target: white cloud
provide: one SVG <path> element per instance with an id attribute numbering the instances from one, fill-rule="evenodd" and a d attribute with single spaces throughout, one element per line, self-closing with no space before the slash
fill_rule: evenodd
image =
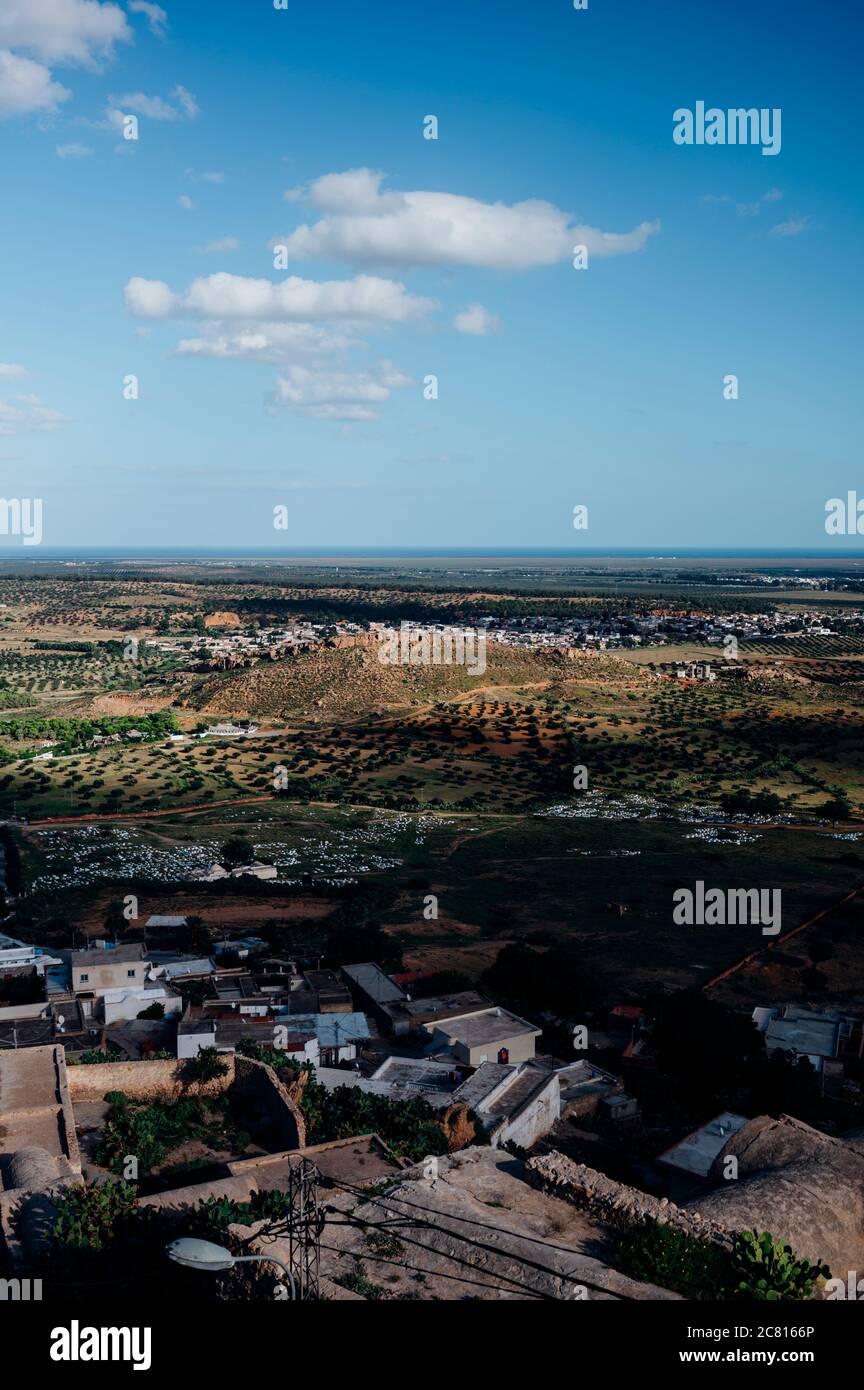
<path id="1" fill-rule="evenodd" d="M 799 214 L 773 227 L 770 232 L 770 236 L 781 237 L 795 237 L 802 234 L 810 228 L 812 218 L 808 215 L 803 216 Z"/>
<path id="2" fill-rule="evenodd" d="M 316 370 L 294 365 L 277 380 L 277 403 L 291 407 L 298 413 L 316 418 L 349 421 L 366 421 L 378 418 L 376 406 L 388 400 L 392 390 L 409 386 L 413 382 L 390 362 L 382 361 L 373 371 L 352 373 Z"/>
<path id="3" fill-rule="evenodd" d="M 460 333 L 477 336 L 485 336 L 498 330 L 500 322 L 497 317 L 478 303 L 472 303 L 454 317 L 453 324 Z"/>
<path id="4" fill-rule="evenodd" d="M 714 205 L 727 205 L 735 203 L 737 213 L 739 217 L 745 218 L 759 215 L 764 207 L 782 199 L 784 195 L 781 189 L 774 187 L 751 202 L 738 202 L 729 194 L 720 195 L 710 194 L 703 195 L 700 201 L 705 204 Z"/>
<path id="5" fill-rule="evenodd" d="M 259 322 L 229 329 L 221 323 L 208 324 L 205 336 L 182 340 L 176 348 L 176 355 L 227 360 L 245 359 L 273 363 L 280 363 L 299 355 L 306 356 L 337 353 L 351 347 L 361 346 L 360 341 L 349 333 L 328 330 L 309 323 L 273 323 Z"/>
<path id="6" fill-rule="evenodd" d="M 133 112 L 155 121 L 171 122 L 194 117 L 200 113 L 196 101 L 183 87 L 178 85 L 171 92 L 175 105 L 160 96 L 150 96 L 142 92 L 132 92 L 117 96 L 113 95 L 108 97 L 109 107 L 107 113 L 109 121 L 116 122 L 117 112 L 124 113 Z"/>
<path id="7" fill-rule="evenodd" d="M 360 275 L 345 281 L 314 281 L 291 276 L 278 283 L 221 273 L 195 279 L 183 295 L 174 294 L 165 283 L 134 277 L 126 286 L 126 304 L 130 312 L 141 316 L 162 318 L 177 315 L 215 319 L 268 320 L 307 319 L 373 320 L 398 323 L 416 319 L 435 307 L 435 301 L 408 294 L 403 284 L 374 276 Z"/>
<path id="8" fill-rule="evenodd" d="M 360 168 L 344 172 L 321 176 L 310 185 L 307 196 L 309 203 L 325 212 L 351 214 L 397 212 L 403 209 L 406 195 L 395 192 L 381 192 L 380 186 L 385 177 L 384 173 L 366 168 Z"/>
<path id="9" fill-rule="evenodd" d="M 199 180 L 213 184 L 223 184 L 227 176 L 221 171 L 206 171 L 200 172 L 193 168 L 186 168 L 185 175 L 194 182 L 200 181 Z"/>
<path id="10" fill-rule="evenodd" d="M 237 238 L 229 236 L 224 238 L 215 240 L 199 248 L 201 254 L 220 254 L 233 252 L 238 249 L 240 244 Z"/>
<path id="11" fill-rule="evenodd" d="M 185 210 L 190 211 L 195 210 L 196 206 L 192 199 L 187 195 L 180 195 L 177 199 L 178 205 Z"/>
<path id="12" fill-rule="evenodd" d="M 95 67 L 99 59 L 111 59 L 117 44 L 131 40 L 133 34 L 119 5 L 94 0 L 0 0 L 0 117 L 38 112 L 50 113 L 71 96 L 71 92 L 55 80 L 48 65 Z"/>
<path id="13" fill-rule="evenodd" d="M 132 277 L 125 287 L 125 300 L 127 309 L 136 316 L 150 318 L 167 318 L 173 313 L 176 306 L 177 298 L 166 283 L 160 281 L 146 280 L 140 277 Z"/>
<path id="14" fill-rule="evenodd" d="M 34 112 L 54 112 L 61 102 L 72 96 L 70 91 L 52 80 L 51 71 L 42 64 L 0 48 L 0 117 L 28 114 Z"/>
<path id="15" fill-rule="evenodd" d="M 115 120 L 114 112 L 119 110 L 121 114 L 130 111 L 156 121 L 173 121 L 179 119 L 180 113 L 176 107 L 172 106 L 160 96 L 149 96 L 144 93 L 129 92 L 122 95 L 109 95 L 110 108 L 109 119 Z"/>
<path id="16" fill-rule="evenodd" d="M 317 223 L 300 227 L 273 243 L 287 245 L 288 254 L 300 258 L 340 259 L 355 263 L 421 265 L 459 265 L 516 270 L 554 264 L 571 254 L 573 244 L 584 244 L 595 257 L 619 255 L 641 250 L 649 236 L 660 230 L 659 222 L 644 222 L 630 232 L 618 234 L 571 222 L 569 215 L 546 201 L 530 200 L 512 205 L 484 203 L 461 195 L 419 191 L 402 193 L 380 190 L 384 174 L 368 169 L 358 169 L 319 177 L 306 191 L 306 199 L 325 214 Z"/>
<path id="17" fill-rule="evenodd" d="M 292 276 L 278 282 L 232 275 L 224 271 L 195 279 L 183 292 L 174 292 L 167 283 L 135 277 L 124 288 L 128 312 L 147 320 L 202 319 L 200 334 L 180 340 L 174 355 L 188 358 L 259 361 L 280 366 L 275 402 L 298 413 L 319 419 L 362 421 L 377 418 L 377 406 L 388 400 L 393 390 L 409 385 L 411 380 L 386 360 L 366 371 L 347 371 L 337 364 L 311 367 L 302 363 L 366 347 L 357 334 L 362 323 L 380 328 L 415 320 L 435 307 L 435 301 L 408 294 L 403 284 L 366 274 L 342 281 L 315 281 Z"/>
<path id="18" fill-rule="evenodd" d="M 762 195 L 755 201 L 748 203 L 737 203 L 736 208 L 737 212 L 740 217 L 758 216 L 763 207 L 777 201 L 782 200 L 784 195 L 781 190 L 775 188 Z"/>
<path id="19" fill-rule="evenodd" d="M 90 147 L 75 143 L 60 145 L 56 147 L 56 153 L 61 159 L 72 158 L 77 159 L 89 157 L 95 152 Z"/>
<path id="20" fill-rule="evenodd" d="M 0 436 L 11 436 L 31 432 L 43 432 L 56 430 L 63 424 L 68 423 L 68 419 L 60 412 L 44 405 L 36 395 L 17 395 L 11 400 L 0 400 Z"/>
<path id="21" fill-rule="evenodd" d="M 114 3 L 100 3 L 96 0 L 3 0 L 0 10 L 0 47 L 23 50 L 46 62 L 61 65 L 93 66 L 97 59 L 112 57 L 116 43 L 131 41 L 132 33 L 122 9 Z"/>
<path id="22" fill-rule="evenodd" d="M 0 362 L 0 377 L 18 377 L 27 375 L 27 370 L 21 364 L 5 363 Z"/>
<path id="23" fill-rule="evenodd" d="M 151 3 L 147 0 L 128 0 L 128 8 L 131 13 L 144 15 L 152 33 L 160 38 L 165 36 L 168 18 L 167 13 L 159 5 Z"/>
<path id="24" fill-rule="evenodd" d="M 192 118 L 196 117 L 199 113 L 200 109 L 195 98 L 181 84 L 175 86 L 172 94 L 180 103 L 187 117 Z"/>

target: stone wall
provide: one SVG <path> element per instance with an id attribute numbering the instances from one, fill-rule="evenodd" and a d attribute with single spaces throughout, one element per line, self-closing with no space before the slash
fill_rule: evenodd
<path id="1" fill-rule="evenodd" d="M 62 1141 L 73 1174 L 81 1175 L 81 1160 L 74 1119 L 74 1112 L 69 1081 L 69 1069 L 66 1062 L 65 1050 L 60 1044 L 54 1048 L 57 1071 L 58 1096 L 60 1101 L 59 1123 Z"/>
<path id="2" fill-rule="evenodd" d="M 172 1101 L 184 1096 L 217 1095 L 230 1088 L 272 1129 L 276 1146 L 281 1150 L 295 1149 L 305 1144 L 305 1125 L 302 1115 L 271 1068 L 260 1062 L 238 1055 L 223 1054 L 220 1058 L 227 1068 L 225 1075 L 205 1084 L 184 1081 L 186 1061 L 170 1059 L 69 1066 L 67 1070 L 69 1094 L 73 1103 L 101 1102 L 108 1092 L 120 1091 L 135 1099 L 153 1101 Z"/>
<path id="3" fill-rule="evenodd" d="M 109 1091 L 121 1091 L 133 1098 L 154 1101 L 170 1101 L 186 1095 L 217 1095 L 233 1084 L 235 1071 L 235 1057 L 228 1055 L 220 1057 L 228 1069 L 225 1075 L 205 1085 L 183 1083 L 185 1062 L 172 1059 L 95 1064 L 72 1065 L 67 1068 L 68 1090 L 73 1103 L 101 1101 Z"/>
<path id="4" fill-rule="evenodd" d="M 532 1183 L 550 1194 L 571 1202 L 604 1225 L 623 1230 L 640 1225 L 670 1225 L 695 1238 L 708 1239 L 728 1247 L 731 1243 L 731 1234 L 727 1229 L 695 1212 L 682 1209 L 665 1198 L 658 1198 L 618 1182 L 584 1164 L 577 1164 L 562 1154 L 555 1152 L 529 1159 L 526 1168 L 526 1175 Z"/>
<path id="5" fill-rule="evenodd" d="M 237 1055 L 235 1059 L 235 1088 L 245 1103 L 251 1106 L 271 1124 L 280 1148 L 286 1150 L 293 1150 L 306 1145 L 306 1128 L 303 1115 L 273 1071 L 269 1066 L 256 1060 Z"/>

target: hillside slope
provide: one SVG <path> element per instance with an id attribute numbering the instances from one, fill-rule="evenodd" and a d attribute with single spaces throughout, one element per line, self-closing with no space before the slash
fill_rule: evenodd
<path id="1" fill-rule="evenodd" d="M 375 709 L 422 704 L 494 688 L 544 685 L 584 679 L 637 680 L 648 678 L 614 657 L 577 652 L 536 652 L 489 644 L 484 674 L 472 674 L 466 667 L 453 665 L 401 666 L 380 663 L 377 642 L 337 648 L 325 647 L 305 651 L 276 663 L 260 663 L 252 669 L 218 675 L 208 680 L 184 703 L 207 714 L 272 719 L 302 714 L 329 720 L 335 715 L 358 716 Z"/>

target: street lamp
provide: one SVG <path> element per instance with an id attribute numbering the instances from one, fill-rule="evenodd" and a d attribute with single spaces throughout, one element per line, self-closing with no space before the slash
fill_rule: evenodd
<path id="1" fill-rule="evenodd" d="M 272 1255 L 253 1255 L 235 1256 L 227 1249 L 212 1242 L 196 1238 L 181 1238 L 174 1241 L 166 1247 L 166 1253 L 172 1261 L 187 1268 L 213 1273 L 227 1271 L 239 1263 L 252 1262 L 269 1262 L 277 1265 L 283 1270 L 289 1286 L 291 1299 L 295 1301 L 297 1296 L 295 1280 L 289 1268 L 284 1262 Z"/>

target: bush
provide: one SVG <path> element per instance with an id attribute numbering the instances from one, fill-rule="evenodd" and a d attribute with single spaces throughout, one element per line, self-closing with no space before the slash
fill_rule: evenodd
<path id="1" fill-rule="evenodd" d="M 103 1129 L 96 1157 L 99 1163 L 122 1175 L 128 1156 L 136 1157 L 142 1175 L 162 1164 L 169 1153 L 191 1138 L 207 1138 L 207 1128 L 201 1104 L 196 1098 L 185 1097 L 173 1102 L 147 1104 L 130 1098 L 120 1091 L 106 1095 L 112 1109 Z"/>
<path id="2" fill-rule="evenodd" d="M 189 1082 L 196 1082 L 204 1084 L 214 1081 L 228 1073 L 228 1065 L 221 1060 L 215 1047 L 207 1047 L 199 1050 L 196 1056 L 188 1059 L 183 1069 L 184 1079 Z"/>
<path id="3" fill-rule="evenodd" d="M 82 1065 L 110 1064 L 120 1060 L 121 1055 L 118 1049 L 113 1049 L 109 1047 L 106 1051 L 97 1048 L 84 1050 L 77 1057 L 67 1059 Z"/>
<path id="4" fill-rule="evenodd" d="M 637 1279 L 653 1283 L 693 1299 L 716 1299 L 722 1297 L 731 1280 L 731 1264 L 728 1254 L 720 1247 L 706 1240 L 699 1240 L 669 1225 L 651 1225 L 629 1229 L 621 1240 L 617 1252 L 617 1261 L 622 1271 Z"/>
<path id="5" fill-rule="evenodd" d="M 159 1002 L 155 1002 L 147 1008 L 143 1010 L 137 1015 L 137 1019 L 142 1020 L 159 1020 L 163 1019 L 165 1014 L 164 1005 Z"/>
<path id="6" fill-rule="evenodd" d="M 632 1277 L 654 1283 L 692 1299 L 775 1301 L 799 1301 L 809 1299 L 819 1278 L 827 1278 L 831 1273 L 826 1265 L 812 1265 L 796 1256 L 789 1246 L 778 1241 L 769 1233 L 746 1232 L 735 1235 L 731 1252 L 707 1240 L 692 1237 L 671 1226 L 652 1225 L 631 1228 L 621 1239 L 616 1256 L 620 1269 Z"/>
<path id="7" fill-rule="evenodd" d="M 102 1251 L 112 1242 L 119 1230 L 130 1222 L 136 1212 L 136 1190 L 132 1184 L 125 1182 L 106 1182 L 89 1186 L 82 1184 L 68 1187 L 55 1197 L 56 1215 L 52 1231 L 53 1241 L 60 1247 L 70 1250 Z"/>

